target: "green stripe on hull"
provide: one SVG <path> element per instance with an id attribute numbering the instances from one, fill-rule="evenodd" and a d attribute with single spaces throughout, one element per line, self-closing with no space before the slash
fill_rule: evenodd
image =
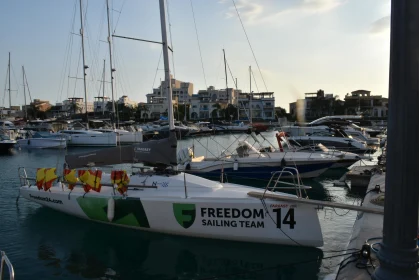
<path id="1" fill-rule="evenodd" d="M 146 228 L 150 228 L 149 223 L 144 208 L 140 199 L 129 199 L 131 198 L 123 199 L 119 198 L 115 198 L 115 209 L 114 218 L 112 223 L 123 225 L 141 227 Z M 108 205 L 108 198 L 90 197 L 78 197 L 77 201 L 79 205 L 83 211 L 90 219 L 105 222 L 109 222 L 107 217 Z"/>

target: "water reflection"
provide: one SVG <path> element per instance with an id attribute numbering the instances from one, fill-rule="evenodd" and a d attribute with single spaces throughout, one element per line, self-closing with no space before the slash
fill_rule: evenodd
<path id="1" fill-rule="evenodd" d="M 24 234 L 28 244 L 36 253 L 29 257 L 35 259 L 38 264 L 43 266 L 39 275 L 43 279 L 58 277 L 65 277 L 71 279 L 89 278 L 116 279 L 210 279 L 215 276 L 219 279 L 316 279 L 321 261 L 314 261 L 322 258 L 322 251 L 317 249 L 300 247 L 265 245 L 181 237 L 158 234 L 113 227 L 76 218 L 45 208 L 39 208 L 25 218 Z M 30 249 L 27 254 L 32 254 Z"/>

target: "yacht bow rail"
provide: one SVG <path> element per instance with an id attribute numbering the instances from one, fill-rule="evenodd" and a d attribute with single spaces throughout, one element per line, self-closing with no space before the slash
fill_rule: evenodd
<path id="1" fill-rule="evenodd" d="M 1 257 L 0 274 L 0 280 L 3 280 L 4 278 L 4 269 L 5 265 L 7 265 L 9 274 L 9 278 L 10 280 L 14 280 L 15 279 L 14 274 L 14 269 L 12 264 L 8 258 L 4 251 L 0 251 Z"/>
<path id="2" fill-rule="evenodd" d="M 262 199 L 263 199 L 266 193 L 266 191 L 270 190 L 271 191 L 275 191 L 276 188 L 281 189 L 289 189 L 282 187 L 278 187 L 279 182 L 281 184 L 292 185 L 295 190 L 298 197 L 301 198 L 302 196 L 302 192 L 301 190 L 311 189 L 311 187 L 302 185 L 300 176 L 297 168 L 293 167 L 285 167 L 280 171 L 278 171 L 272 172 L 272 175 L 263 193 Z M 291 183 L 280 181 L 282 174 L 290 175 L 292 179 L 293 183 Z M 274 184 L 273 187 L 270 187 L 273 181 Z M 296 182 L 295 177 L 297 177 L 297 181 Z M 274 178 L 277 177 L 276 179 Z"/>

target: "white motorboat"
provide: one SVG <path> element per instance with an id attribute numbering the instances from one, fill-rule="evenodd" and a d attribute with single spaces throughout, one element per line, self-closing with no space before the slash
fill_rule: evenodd
<path id="1" fill-rule="evenodd" d="M 7 153 L 13 148 L 16 143 L 16 141 L 15 140 L 11 140 L 9 136 L 4 134 L 1 134 L 0 132 L 0 153 Z"/>
<path id="2" fill-rule="evenodd" d="M 17 144 L 20 148 L 33 149 L 55 149 L 66 148 L 67 144 L 67 140 L 64 136 L 57 134 L 46 133 L 42 133 L 38 132 L 33 134 L 27 131 L 26 138 L 20 139 L 17 140 Z"/>
<path id="3" fill-rule="evenodd" d="M 178 156 L 178 160 L 179 164 L 178 169 L 189 173 L 211 178 L 220 178 L 220 176 L 232 177 L 244 179 L 251 179 L 255 178 L 262 179 L 270 179 L 272 173 L 278 171 L 282 170 L 287 167 L 295 167 L 302 178 L 309 178 L 318 177 L 333 165 L 339 161 L 339 158 L 329 154 L 317 153 L 310 151 L 293 151 L 295 150 L 282 151 L 279 149 L 274 149 L 271 145 L 268 150 L 261 147 L 257 148 L 246 140 L 242 141 L 238 141 L 236 151 L 232 153 L 224 150 L 221 155 L 212 158 L 203 156 L 194 156 L 190 148 L 186 148 L 179 151 Z M 287 174 L 282 178 L 291 178 Z"/>
<path id="4" fill-rule="evenodd" d="M 374 153 L 375 151 L 374 147 L 369 147 L 365 142 L 355 139 L 344 131 L 338 128 L 334 128 L 330 127 L 324 128 L 308 127 L 288 126 L 281 129 L 287 134 L 288 140 L 299 143 L 299 145 L 304 146 L 310 146 L 320 144 L 322 144 L 327 147 L 331 147 L 333 149 L 360 154 L 370 153 Z"/>
<path id="5" fill-rule="evenodd" d="M 114 132 L 103 133 L 103 132 L 89 130 L 85 130 L 79 129 L 81 130 L 62 130 L 57 133 L 66 137 L 68 146 L 91 146 L 95 147 L 104 146 L 117 146 L 117 134 Z"/>
<path id="6" fill-rule="evenodd" d="M 20 170 L 21 187 L 20 194 L 26 199 L 65 213 L 89 220 L 141 230 L 195 237 L 266 243 L 318 247 L 324 244 L 316 206 L 282 201 L 281 197 L 301 198 L 301 186 L 296 184 L 297 195 L 273 192 L 282 173 L 274 174 L 273 186 L 268 185 L 265 191 L 251 187 L 225 183 L 219 183 L 192 175 L 177 171 L 169 166 L 176 166 L 176 158 L 177 140 L 175 135 L 168 55 L 164 0 L 160 0 L 160 11 L 162 26 L 163 56 L 164 60 L 170 131 L 169 138 L 153 140 L 129 146 L 120 146 L 87 153 L 66 156 L 66 163 L 72 168 L 132 162 L 152 162 L 158 167 L 148 172 L 143 171 L 127 176 L 125 172 L 118 170 L 106 174 L 98 170 L 81 170 L 77 179 L 74 170 L 64 169 L 59 181 L 55 183 L 55 169 L 38 169 L 36 173 L 36 184 L 31 183 L 26 171 Z M 275 198 L 266 198 L 265 194 L 276 194 Z"/>
<path id="7" fill-rule="evenodd" d="M 334 149 L 330 149 L 321 144 L 306 146 L 302 146 L 297 142 L 291 141 L 286 137 L 285 133 L 278 133 L 277 136 L 278 144 L 285 149 L 292 151 L 303 151 L 319 153 L 330 155 L 340 159 L 329 168 L 347 168 L 360 160 L 364 159 L 371 160 L 371 157 L 367 156 L 364 156 L 349 152 L 346 152 Z"/>

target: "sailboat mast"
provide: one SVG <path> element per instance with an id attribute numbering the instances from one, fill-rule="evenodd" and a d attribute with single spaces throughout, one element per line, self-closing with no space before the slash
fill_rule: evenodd
<path id="1" fill-rule="evenodd" d="M 24 98 L 25 118 L 25 120 L 29 119 L 27 117 L 27 111 L 26 94 L 25 77 L 25 73 L 24 66 L 22 66 L 22 78 L 23 82 Z"/>
<path id="2" fill-rule="evenodd" d="M 11 105 L 12 107 L 11 102 L 11 73 L 10 69 L 11 65 L 11 55 L 9 51 L 8 71 L 8 79 L 9 85 L 8 89 L 9 95 L 9 108 L 11 111 Z"/>
<path id="3" fill-rule="evenodd" d="M 109 0 L 106 1 L 107 9 L 107 18 L 108 32 L 108 36 L 109 56 L 110 60 L 109 58 L 110 64 L 109 62 L 110 67 L 111 81 L 111 87 L 112 107 L 112 112 L 115 117 L 115 110 L 114 91 L 114 82 L 113 71 L 114 73 L 115 69 L 113 69 L 112 50 L 112 40 L 110 24 L 110 17 Z M 113 121 L 113 126 L 115 129 L 115 124 Z"/>
<path id="4" fill-rule="evenodd" d="M 104 115 L 105 103 L 105 61 L 106 61 L 104 58 L 103 70 L 102 85 L 103 89 L 102 104 L 102 115 Z"/>
<path id="5" fill-rule="evenodd" d="M 252 123 L 252 103 L 253 95 L 251 90 L 252 86 L 251 79 L 251 66 L 249 66 L 249 80 L 250 84 L 249 99 L 249 105 L 250 119 L 250 123 Z"/>
<path id="6" fill-rule="evenodd" d="M 227 72 L 226 59 L 225 55 L 225 51 L 223 48 L 224 64 L 225 68 L 225 72 L 226 88 L 226 92 L 228 99 L 228 103 L 230 103 L 230 96 L 228 94 L 228 85 Z"/>
<path id="7" fill-rule="evenodd" d="M 79 1 L 80 5 L 80 18 L 81 26 L 80 31 L 82 46 L 82 50 L 83 70 L 83 79 L 84 85 L 85 105 L 85 109 L 87 125 L 87 130 L 89 127 L 87 101 L 87 95 L 86 76 L 86 69 L 88 68 L 85 63 L 85 58 L 84 43 L 83 16 L 82 4 L 82 0 Z"/>
<path id="8" fill-rule="evenodd" d="M 170 72 L 168 46 L 167 34 L 166 27 L 166 23 L 165 4 L 164 0 L 159 0 L 160 8 L 161 30 L 162 34 L 163 54 L 164 63 L 165 79 L 165 86 L 166 86 L 165 90 L 168 102 L 168 114 L 169 126 L 169 130 L 174 130 L 175 128 L 174 124 L 173 107 L 172 93 L 171 82 Z"/>

